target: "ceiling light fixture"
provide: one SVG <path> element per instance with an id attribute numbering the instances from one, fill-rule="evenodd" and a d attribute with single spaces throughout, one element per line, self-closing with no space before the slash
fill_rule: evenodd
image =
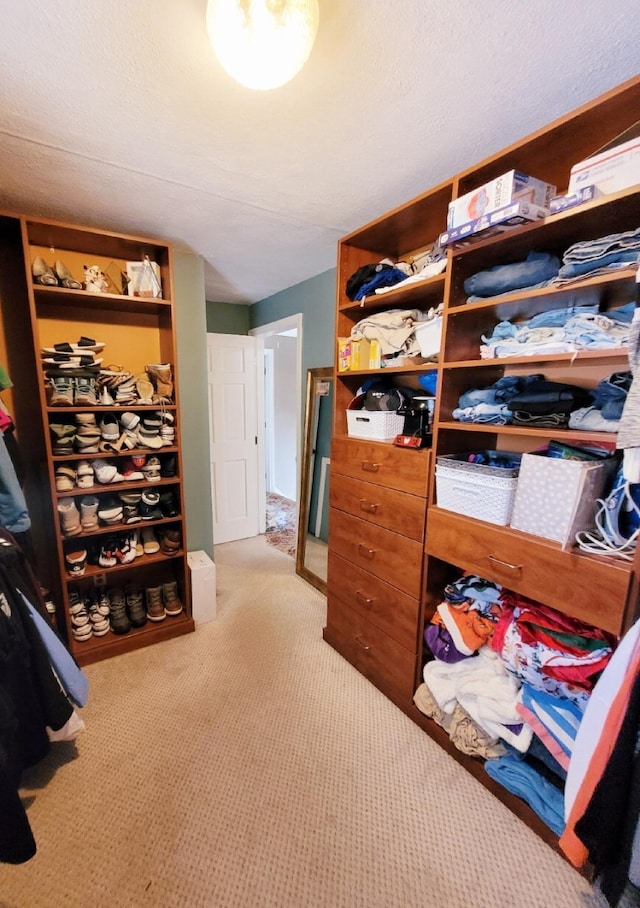
<path id="1" fill-rule="evenodd" d="M 319 17 L 318 0 L 209 0 L 207 10 L 207 27 L 211 43 L 222 66 L 236 81 L 248 88 L 266 90 L 281 86 L 294 77 L 308 59 L 317 33 Z"/>

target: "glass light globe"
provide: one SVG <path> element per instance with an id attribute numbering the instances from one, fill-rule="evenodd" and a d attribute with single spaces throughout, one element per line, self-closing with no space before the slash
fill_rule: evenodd
<path id="1" fill-rule="evenodd" d="M 222 66 L 239 83 L 249 88 L 263 90 L 279 87 L 291 79 L 302 67 L 309 56 L 317 33 L 319 17 L 318 0 L 209 0 L 207 10 L 207 27 L 211 43 Z"/>

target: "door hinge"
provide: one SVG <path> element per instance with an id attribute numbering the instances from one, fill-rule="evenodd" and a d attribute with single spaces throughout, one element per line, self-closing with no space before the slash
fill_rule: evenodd
<path id="1" fill-rule="evenodd" d="M 258 443 L 258 438 L 259 437 L 255 436 L 255 445 L 259 444 Z"/>

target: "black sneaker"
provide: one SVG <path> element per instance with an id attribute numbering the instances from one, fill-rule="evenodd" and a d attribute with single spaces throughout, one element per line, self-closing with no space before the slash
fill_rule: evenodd
<path id="1" fill-rule="evenodd" d="M 144 520 L 153 520 L 162 519 L 163 514 L 159 506 L 160 496 L 158 492 L 154 490 L 145 490 L 142 495 L 139 507 L 140 516 Z"/>
<path id="2" fill-rule="evenodd" d="M 167 455 L 162 457 L 161 458 L 160 476 L 164 478 L 174 478 L 176 474 L 176 455 Z"/>
<path id="3" fill-rule="evenodd" d="M 131 628 L 131 624 L 127 614 L 125 597 L 121 589 L 117 588 L 111 588 L 107 593 L 110 605 L 110 613 L 109 618 L 111 629 L 115 634 L 125 634 L 129 632 Z"/>
<path id="4" fill-rule="evenodd" d="M 164 517 L 173 517 L 177 516 L 179 512 L 178 509 L 176 496 L 173 490 L 169 489 L 160 493 L 159 505 Z"/>

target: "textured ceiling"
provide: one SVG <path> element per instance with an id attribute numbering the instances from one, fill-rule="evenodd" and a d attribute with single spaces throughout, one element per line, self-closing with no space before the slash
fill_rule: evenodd
<path id="1" fill-rule="evenodd" d="M 0 0 L 0 208 L 166 239 L 205 258 L 207 299 L 250 303 L 333 267 L 338 237 L 639 72 L 640 5 L 637 0 L 528 0 L 456 0 L 320 0 L 320 28 L 308 65 L 290 84 L 270 92 L 252 92 L 234 83 L 220 67 L 210 47 L 205 28 L 205 0 Z"/>

